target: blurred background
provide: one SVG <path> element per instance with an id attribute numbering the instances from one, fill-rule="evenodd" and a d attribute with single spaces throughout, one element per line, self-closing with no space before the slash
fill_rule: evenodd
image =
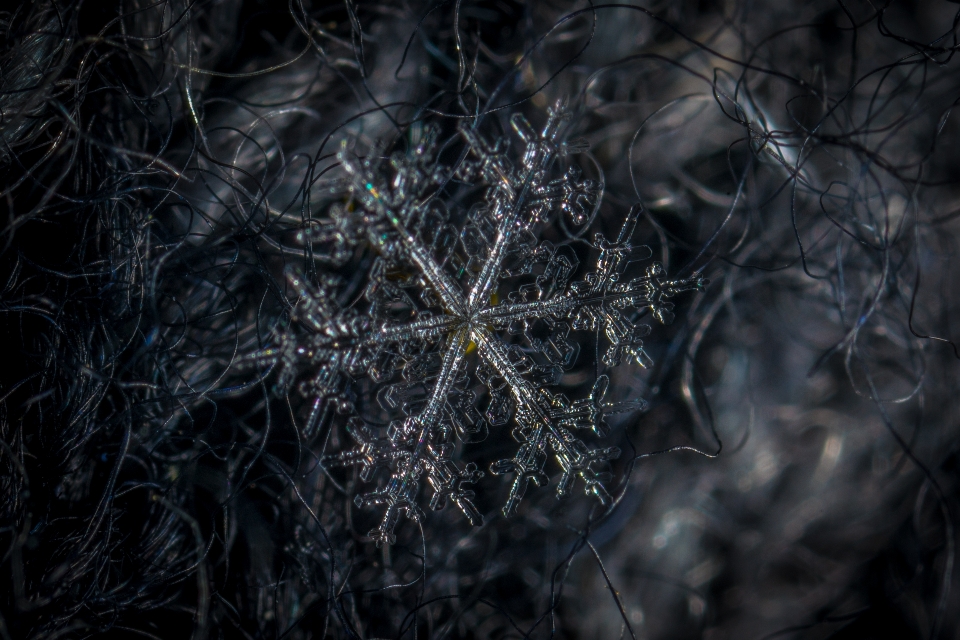
<path id="1" fill-rule="evenodd" d="M 956 281 L 960 201 L 957 33 L 959 5 L 945 0 L 869 2 L 711 0 L 609 4 L 551 1 L 329 2 L 243 0 L 74 2 L 38 0 L 0 11 L 0 175 L 2 180 L 0 434 L 0 638 L 956 638 L 960 613 L 955 556 L 960 434 L 960 288 Z M 337 152 L 343 139 L 357 149 L 403 149 L 429 122 L 452 135 L 459 122 L 484 114 L 487 135 L 508 137 L 508 116 L 519 111 L 538 127 L 559 98 L 572 112 L 568 135 L 591 143 L 577 163 L 605 194 L 587 233 L 614 236 L 631 204 L 645 205 L 636 235 L 672 275 L 701 271 L 711 282 L 704 292 L 676 297 L 677 320 L 644 340 L 655 366 L 613 369 L 611 400 L 646 399 L 646 411 L 610 416 L 611 440 L 625 452 L 613 467 L 617 507 L 603 514 L 578 491 L 562 502 L 548 488 L 529 493 L 515 518 L 499 516 L 507 481 L 488 473 L 475 489 L 486 524 L 474 529 L 452 508 L 400 524 L 396 546 L 378 548 L 365 537 L 373 516 L 353 505 L 357 474 L 324 470 L 320 455 L 349 445 L 336 417 L 305 431 L 313 399 L 247 363 L 287 326 L 296 296 L 282 275 L 293 264 L 316 280 L 338 278 L 345 301 L 364 284 L 364 256 L 344 267 L 298 243 L 297 234 L 344 202 Z M 483 469 L 517 445 L 502 433 L 461 452 Z M 561 385 L 580 390 L 594 372 L 590 340 Z M 572 230 L 550 226 L 543 235 L 561 242 Z M 439 155 L 452 165 L 459 146 Z"/>

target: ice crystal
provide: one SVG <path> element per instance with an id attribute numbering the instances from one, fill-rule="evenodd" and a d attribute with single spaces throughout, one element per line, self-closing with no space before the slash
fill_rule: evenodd
<path id="1" fill-rule="evenodd" d="M 429 485 L 432 510 L 453 501 L 474 526 L 483 523 L 469 487 L 483 475 L 475 464 L 457 462 L 455 437 L 467 444 L 508 428 L 519 445 L 513 457 L 492 462 L 492 474 L 513 476 L 503 515 L 514 514 L 529 485 L 544 486 L 549 480 L 544 469 L 551 454 L 561 472 L 556 494 L 563 497 L 580 477 L 587 492 L 606 504 L 610 499 L 604 469 L 621 453 L 617 447 L 590 447 L 578 434 L 587 430 L 606 437 L 605 414 L 640 407 L 642 400 L 614 405 L 604 401 L 609 378 L 600 374 L 587 397 L 573 401 L 552 390 L 580 352 L 570 330 L 602 332 L 607 342 L 602 364 L 615 368 L 625 357 L 645 367 L 652 364 L 641 343 L 651 327 L 635 322 L 627 311 L 648 308 L 661 323 L 673 320 L 671 296 L 705 286 L 700 274 L 679 281 L 665 278 L 661 264 L 653 263 L 641 277 L 620 281 L 628 263 L 651 257 L 649 248 L 630 244 L 641 207 L 630 210 L 615 241 L 596 234 L 592 246 L 600 252 L 593 272 L 571 282 L 579 261 L 571 246 L 537 239 L 544 222 L 558 211 L 576 226 L 588 223 L 599 204 L 600 188 L 574 167 L 552 180 L 549 176 L 557 158 L 586 150 L 582 141 L 562 142 L 560 132 L 567 113 L 559 103 L 537 133 L 522 114 L 514 114 L 510 121 L 523 146 L 517 165 L 511 159 L 509 139 L 488 140 L 472 125 L 459 127 L 466 150 L 456 170 L 437 161 L 437 130 L 425 127 L 411 151 L 393 154 L 385 164 L 376 152 L 358 159 L 344 142 L 338 157 L 346 173 L 349 198 L 300 234 L 300 240 L 329 262 L 344 264 L 360 247 L 375 247 L 362 306 L 339 299 L 337 277 L 306 278 L 299 270 L 288 273 L 298 297 L 291 322 L 275 346 L 258 355 L 258 361 L 279 365 L 281 386 L 289 386 L 303 369 L 310 371 L 299 390 L 314 400 L 308 430 L 333 408 L 349 416 L 346 426 L 353 447 L 322 458 L 328 467 L 357 465 L 361 481 L 372 481 L 379 469 L 390 477 L 376 489 L 356 497 L 357 506 L 379 505 L 384 513 L 380 525 L 369 534 L 379 545 L 392 542 L 399 517 L 422 518 L 418 497 L 422 483 Z M 458 218 L 450 213 L 441 196 L 451 181 L 485 187 L 481 201 Z M 360 417 L 357 394 L 375 397 L 386 415 L 396 416 L 385 430 Z M 529 281 L 506 292 L 501 290 L 523 276 Z M 487 387 L 483 403 L 473 389 Z"/>

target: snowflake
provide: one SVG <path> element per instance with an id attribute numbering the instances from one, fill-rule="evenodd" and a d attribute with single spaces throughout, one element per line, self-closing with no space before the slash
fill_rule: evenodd
<path id="1" fill-rule="evenodd" d="M 293 269 L 288 278 L 299 297 L 290 322 L 275 346 L 257 355 L 256 362 L 279 365 L 281 387 L 290 386 L 303 368 L 311 370 L 299 391 L 314 399 L 308 430 L 314 428 L 332 408 L 349 416 L 346 426 L 353 447 L 322 458 L 327 467 L 356 465 L 364 482 L 385 468 L 390 478 L 377 489 L 355 497 L 357 506 L 379 505 L 384 512 L 380 525 L 369 534 L 378 546 L 395 540 L 394 530 L 402 514 L 418 521 L 423 515 L 417 501 L 422 482 L 429 485 L 432 510 L 453 501 L 474 526 L 483 523 L 469 487 L 483 475 L 474 463 L 458 464 L 454 434 L 463 444 L 483 440 L 490 430 L 509 426 L 519 446 L 512 458 L 495 461 L 489 467 L 492 474 L 513 476 L 503 515 L 514 514 L 529 485 L 543 486 L 549 481 L 544 469 L 551 455 L 561 472 L 556 494 L 566 496 L 579 476 L 587 493 L 607 504 L 604 468 L 621 453 L 617 447 L 590 447 L 577 434 L 586 430 L 606 437 L 605 413 L 641 408 L 643 401 L 615 404 L 603 402 L 610 379 L 600 374 L 587 397 L 574 401 L 549 390 L 575 362 L 579 349 L 570 330 L 603 332 L 609 342 L 601 361 L 612 368 L 627 358 L 645 367 L 652 364 L 641 343 L 651 327 L 634 322 L 626 311 L 648 308 L 662 324 L 673 320 L 671 297 L 683 291 L 702 289 L 707 282 L 698 274 L 684 280 L 667 280 L 659 263 L 653 263 L 642 277 L 620 282 L 628 263 L 651 257 L 649 248 L 629 244 L 641 209 L 635 205 L 612 243 L 598 234 L 592 245 L 600 253 L 594 271 L 571 283 L 579 259 L 569 244 L 557 246 L 536 236 L 549 217 L 558 210 L 575 225 L 588 224 L 599 205 L 600 189 L 574 166 L 557 179 L 547 179 L 556 158 L 585 150 L 583 142 L 561 142 L 560 129 L 567 115 L 559 102 L 538 134 L 520 113 L 510 121 L 524 148 L 518 167 L 511 160 L 509 139 L 488 140 L 470 125 L 458 130 L 466 145 L 455 170 L 436 161 L 438 131 L 425 127 L 409 152 L 393 154 L 385 164 L 377 152 L 358 159 L 344 141 L 338 158 L 348 177 L 349 201 L 331 206 L 330 215 L 302 231 L 299 237 L 315 258 L 342 266 L 365 247 L 375 247 L 375 257 L 367 269 L 363 305 L 341 299 L 342 276 L 307 277 Z M 486 189 L 468 213 L 451 214 L 441 194 L 463 183 Z M 385 415 L 399 416 L 384 430 L 359 415 L 358 396 L 376 400 Z M 499 290 L 525 276 L 528 281 L 503 296 Z M 482 409 L 473 387 L 486 387 L 488 399 Z"/>

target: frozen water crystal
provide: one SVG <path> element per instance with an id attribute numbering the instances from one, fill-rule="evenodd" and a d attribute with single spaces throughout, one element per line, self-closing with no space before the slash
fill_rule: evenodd
<path id="1" fill-rule="evenodd" d="M 551 179 L 556 158 L 586 150 L 582 141 L 562 142 L 560 132 L 567 114 L 559 102 L 538 133 L 519 112 L 510 121 L 523 146 L 515 164 L 507 138 L 491 141 L 469 124 L 458 129 L 468 152 L 455 170 L 436 161 L 438 131 L 426 126 L 411 150 L 381 161 L 376 152 L 362 159 L 351 154 L 345 141 L 337 158 L 348 176 L 349 202 L 334 205 L 328 216 L 300 233 L 300 240 L 331 263 L 344 264 L 358 247 L 373 246 L 377 255 L 369 269 L 363 305 L 350 305 L 337 298 L 337 281 L 329 275 L 311 283 L 300 271 L 290 270 L 289 280 L 298 297 L 291 322 L 272 347 L 256 355 L 257 362 L 278 366 L 281 386 L 289 386 L 306 370 L 298 389 L 314 401 L 308 431 L 333 409 L 349 416 L 346 427 L 353 446 L 322 458 L 327 467 L 357 465 L 361 481 L 372 481 L 378 470 L 389 479 L 376 490 L 356 496 L 357 506 L 379 505 L 384 517 L 370 535 L 377 544 L 392 543 L 400 515 L 420 520 L 419 489 L 426 483 L 432 510 L 453 502 L 475 526 L 483 522 L 469 487 L 483 475 L 476 465 L 457 462 L 455 437 L 466 444 L 509 431 L 520 446 L 513 457 L 492 462 L 490 472 L 513 478 L 503 514 L 514 514 L 529 485 L 544 486 L 549 480 L 544 468 L 552 456 L 561 472 L 556 494 L 566 496 L 579 477 L 586 492 L 607 504 L 604 468 L 621 453 L 617 447 L 590 447 L 578 434 L 587 430 L 605 437 L 604 413 L 638 408 L 642 401 L 614 405 L 603 401 L 610 380 L 600 374 L 588 396 L 574 401 L 549 389 L 575 361 L 579 348 L 570 331 L 596 331 L 606 337 L 602 363 L 613 368 L 627 358 L 646 368 L 652 363 L 641 342 L 651 327 L 633 322 L 627 312 L 647 307 L 661 323 L 673 320 L 671 297 L 683 291 L 702 289 L 706 282 L 699 274 L 680 280 L 667 280 L 659 263 L 653 263 L 643 276 L 621 282 L 627 263 L 651 257 L 649 248 L 630 244 L 641 208 L 631 209 L 614 241 L 597 234 L 592 245 L 600 253 L 593 271 L 571 282 L 579 262 L 572 248 L 537 238 L 548 217 L 557 213 L 576 226 L 589 222 L 599 203 L 600 188 L 574 167 Z M 453 180 L 486 188 L 480 201 L 455 223 L 439 188 Z M 351 385 L 364 377 L 371 383 L 364 388 L 393 419 L 385 430 L 361 419 Z M 504 293 L 505 284 L 524 276 L 527 282 Z M 482 404 L 473 389 L 483 384 L 487 392 Z"/>

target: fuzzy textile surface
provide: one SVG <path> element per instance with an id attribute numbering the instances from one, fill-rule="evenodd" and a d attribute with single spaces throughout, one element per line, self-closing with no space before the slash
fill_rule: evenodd
<path id="1" fill-rule="evenodd" d="M 947 0 L 642 0 L 610 4 L 578 0 L 398 0 L 389 2 L 297 0 L 32 0 L 0 11 L 0 639 L 160 638 L 227 639 L 782 639 L 960 638 L 960 588 L 956 555 L 960 506 L 960 61 L 960 4 Z"/>

